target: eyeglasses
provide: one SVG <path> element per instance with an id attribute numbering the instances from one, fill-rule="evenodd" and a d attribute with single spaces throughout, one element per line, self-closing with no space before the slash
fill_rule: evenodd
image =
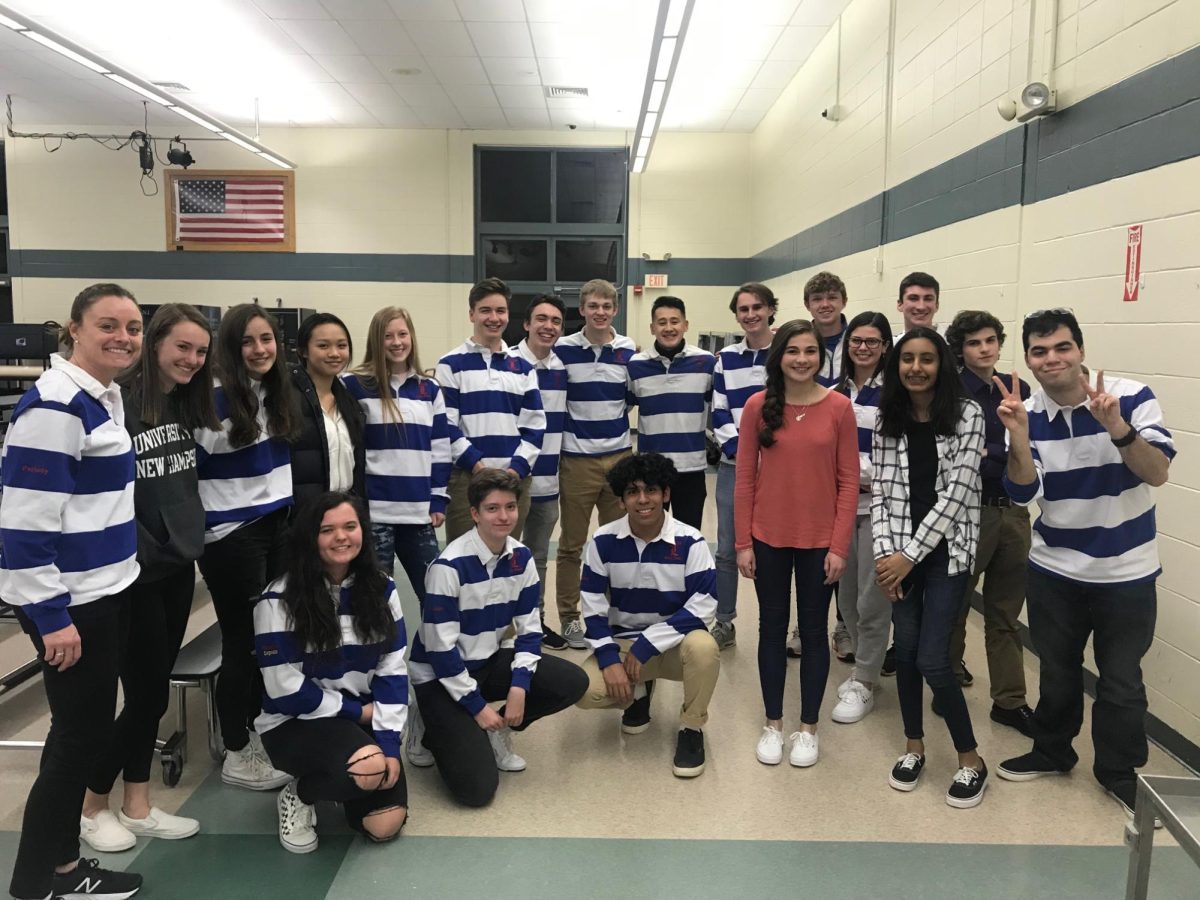
<path id="1" fill-rule="evenodd" d="M 1054 307 L 1056 308 L 1040 309 L 1027 314 L 1024 318 L 1026 320 L 1043 317 L 1048 315 L 1063 316 L 1074 316 L 1073 309 L 1065 307 Z"/>
<path id="2" fill-rule="evenodd" d="M 865 347 L 872 350 L 880 348 L 884 343 L 882 339 L 874 338 L 851 337 L 847 340 L 850 347 L 857 348 Z"/>

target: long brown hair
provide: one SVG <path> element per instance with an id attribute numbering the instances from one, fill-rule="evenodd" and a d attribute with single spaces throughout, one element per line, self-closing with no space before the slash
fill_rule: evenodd
<path id="1" fill-rule="evenodd" d="M 823 367 L 825 359 L 825 347 L 812 322 L 805 319 L 796 319 L 781 325 L 772 341 L 765 366 L 766 372 L 766 383 L 761 415 L 762 425 L 759 434 L 759 441 L 762 447 L 771 447 L 775 441 L 775 431 L 782 427 L 785 398 L 784 376 L 782 370 L 782 357 L 791 339 L 801 334 L 811 334 L 816 342 L 819 355 L 819 367 Z"/>
<path id="2" fill-rule="evenodd" d="M 211 338 L 211 330 L 207 319 L 193 306 L 187 304 L 169 303 L 158 307 L 146 328 L 143 339 L 143 348 L 140 361 L 117 378 L 118 382 L 129 394 L 141 411 L 140 419 L 152 427 L 162 423 L 169 407 L 174 406 L 184 427 L 189 430 L 204 428 L 215 430 L 221 428 L 214 402 L 212 368 L 207 355 L 201 367 L 187 384 L 176 385 L 169 393 L 159 389 L 160 379 L 158 360 L 159 348 L 177 324 L 188 322 L 197 325 Z"/>
<path id="3" fill-rule="evenodd" d="M 408 328 L 411 348 L 407 362 L 409 369 L 424 378 L 420 364 L 417 340 L 412 318 L 406 309 L 395 306 L 387 306 L 377 311 L 372 318 L 368 328 L 367 344 L 363 361 L 354 371 L 368 389 L 376 391 L 381 401 L 386 415 L 398 423 L 403 420 L 390 389 L 391 372 L 385 346 L 385 337 L 389 324 L 397 318 L 402 319 Z"/>
<path id="4" fill-rule="evenodd" d="M 256 304 L 248 303 L 235 306 L 223 316 L 218 332 L 216 344 L 216 369 L 228 401 L 228 413 L 231 423 L 229 438 L 233 447 L 243 447 L 254 443 L 261 435 L 257 421 L 258 401 L 242 355 L 242 343 L 248 323 L 261 317 L 272 330 L 276 347 L 275 362 L 261 380 L 266 394 L 264 402 L 269 437 L 291 441 L 299 430 L 300 416 L 294 388 L 288 372 L 284 340 L 279 324 L 269 312 Z"/>

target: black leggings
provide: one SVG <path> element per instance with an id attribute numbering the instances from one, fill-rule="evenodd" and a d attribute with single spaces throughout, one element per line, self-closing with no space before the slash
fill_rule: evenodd
<path id="1" fill-rule="evenodd" d="M 114 725 L 120 637 L 119 605 L 115 596 L 69 608 L 72 621 L 80 636 L 82 655 L 76 664 L 62 672 L 42 661 L 41 674 L 52 718 L 42 754 L 39 772 L 26 801 L 19 844 L 10 889 L 12 896 L 20 898 L 43 898 L 50 895 L 55 868 L 79 859 L 79 822 L 87 783 L 93 766 L 96 747 L 109 745 Z M 40 656 L 44 657 L 44 643 L 30 620 L 18 611 L 18 618 Z"/>
<path id="2" fill-rule="evenodd" d="M 217 680 L 215 698 L 223 743 L 228 750 L 238 751 L 247 746 L 251 724 L 261 709 L 263 682 L 254 654 L 253 608 L 264 587 L 283 572 L 287 530 L 287 509 L 281 509 L 240 528 L 219 541 L 207 545 L 199 566 L 210 592 L 222 635 L 222 665 Z"/>
<path id="3" fill-rule="evenodd" d="M 195 583 L 195 565 L 187 562 L 165 578 L 148 583 L 136 582 L 119 595 L 121 624 L 120 680 L 124 696 L 124 705 L 116 720 L 113 738 L 107 750 L 99 755 L 88 786 L 93 793 L 104 795 L 110 793 L 119 774 L 126 783 L 145 783 L 149 781 L 159 723 L 169 704 L 169 680 L 184 637 L 191 608 Z"/>
<path id="4" fill-rule="evenodd" d="M 355 830 L 364 833 L 363 820 L 375 811 L 407 806 L 407 787 L 403 766 L 395 785 L 388 789 L 369 791 L 360 788 L 348 771 L 348 760 L 361 748 L 375 745 L 372 732 L 365 726 L 344 718 L 321 718 L 317 719 L 292 719 L 264 733 L 261 739 L 274 765 L 297 778 L 297 796 L 306 804 L 327 801 L 342 804 L 347 824 Z M 368 760 L 372 772 L 386 768 L 383 755 Z"/>
<path id="5" fill-rule="evenodd" d="M 425 729 L 423 744 L 433 755 L 444 783 L 457 801 L 467 806 L 478 807 L 490 803 L 498 786 L 498 772 L 488 736 L 464 707 L 452 698 L 438 680 L 414 686 Z M 572 706 L 582 697 L 588 686 L 588 676 L 579 666 L 557 657 L 543 656 L 539 661 L 527 693 L 523 723 L 514 731 L 522 731 L 539 719 Z M 501 649 L 480 669 L 472 673 L 486 701 L 505 700 L 511 687 L 511 667 L 515 653 L 514 649 Z"/>

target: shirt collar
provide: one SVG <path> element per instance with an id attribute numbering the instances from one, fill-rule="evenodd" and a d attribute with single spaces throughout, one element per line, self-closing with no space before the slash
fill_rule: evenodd
<path id="1" fill-rule="evenodd" d="M 961 370 L 960 377 L 965 389 L 974 396 L 978 396 L 982 392 L 990 393 L 992 382 L 988 381 L 986 382 L 978 376 L 970 369 L 964 366 Z"/>
<path id="2" fill-rule="evenodd" d="M 756 354 L 769 350 L 769 346 L 757 350 L 749 347 L 747 340 L 744 336 L 743 339 L 725 348 L 740 355 L 747 353 Z"/>
<path id="3" fill-rule="evenodd" d="M 565 367 L 551 348 L 545 359 L 539 359 L 529 346 L 526 338 L 522 339 L 519 344 L 509 350 L 510 354 L 515 353 L 530 363 L 536 368 L 556 369 Z"/>
<path id="4" fill-rule="evenodd" d="M 1052 420 L 1058 416 L 1060 412 L 1064 413 L 1068 413 L 1083 406 L 1087 406 L 1088 400 L 1086 395 L 1079 403 L 1071 406 L 1059 404 L 1043 389 L 1038 392 L 1042 395 L 1042 402 L 1047 414 L 1048 419 Z"/>
<path id="5" fill-rule="evenodd" d="M 52 369 L 60 372 L 65 375 L 82 390 L 97 400 L 106 400 L 110 404 L 120 405 L 120 387 L 115 381 L 106 386 L 93 376 L 61 354 L 53 353 L 50 358 Z"/>
<path id="6" fill-rule="evenodd" d="M 499 554 L 493 553 L 479 534 L 478 527 L 474 527 L 468 534 L 467 544 L 472 553 L 477 556 L 485 568 L 490 564 L 503 559 L 512 554 L 517 544 L 511 535 L 507 536 L 504 550 Z"/>
<path id="7" fill-rule="evenodd" d="M 703 351 L 699 348 L 685 342 L 683 346 L 674 357 L 667 357 L 659 352 L 656 342 L 652 341 L 649 349 L 646 354 L 651 358 L 667 361 L 687 356 L 692 356 L 705 351 Z"/>
<path id="8" fill-rule="evenodd" d="M 676 523 L 671 513 L 667 510 L 662 528 L 657 536 L 647 543 L 663 541 L 674 544 L 676 537 Z M 633 533 L 629 525 L 629 516 L 625 515 L 617 521 L 614 533 L 618 538 L 633 538 L 638 539 Z"/>
<path id="9" fill-rule="evenodd" d="M 500 349 L 496 351 L 491 351 L 490 348 L 475 341 L 474 336 L 469 336 L 464 343 L 463 347 L 466 352 L 493 352 L 497 354 L 507 354 L 510 348 L 502 339 Z"/>

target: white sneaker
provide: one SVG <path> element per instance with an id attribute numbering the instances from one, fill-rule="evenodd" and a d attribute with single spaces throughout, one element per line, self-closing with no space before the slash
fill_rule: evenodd
<path id="1" fill-rule="evenodd" d="M 839 698 L 843 696 L 850 687 L 852 683 L 856 681 L 854 674 L 852 674 L 837 687 L 836 692 Z"/>
<path id="2" fill-rule="evenodd" d="M 800 658 L 802 654 L 802 643 L 798 627 L 792 633 L 786 644 L 786 653 L 789 658 Z"/>
<path id="3" fill-rule="evenodd" d="M 120 852 L 133 848 L 136 843 L 135 835 L 119 821 L 114 813 L 106 809 L 91 818 L 81 815 L 80 820 L 80 838 L 93 849 L 100 852 Z"/>
<path id="4" fill-rule="evenodd" d="M 810 767 L 818 761 L 818 736 L 814 733 L 796 731 L 790 737 L 792 746 L 789 757 L 790 764 L 797 767 Z"/>
<path id="5" fill-rule="evenodd" d="M 410 763 L 415 766 L 425 768 L 433 766 L 435 762 L 433 755 L 424 745 L 423 740 L 425 731 L 423 722 L 416 702 L 409 702 L 405 738 L 405 748 L 407 757 Z"/>
<path id="6" fill-rule="evenodd" d="M 756 750 L 756 756 L 759 762 L 768 765 L 778 765 L 782 760 L 784 738 L 781 730 L 768 725 L 763 727 L 763 732 L 758 742 Z"/>
<path id="7" fill-rule="evenodd" d="M 874 692 L 863 683 L 851 678 L 844 692 L 839 688 L 840 699 L 831 712 L 831 717 L 835 722 L 847 724 L 857 722 L 864 718 L 874 708 Z"/>
<path id="8" fill-rule="evenodd" d="M 225 783 L 259 791 L 273 790 L 282 787 L 291 781 L 292 776 L 272 767 L 264 752 L 261 756 L 252 741 L 239 751 L 227 751 L 222 767 L 222 779 Z"/>
<path id="9" fill-rule="evenodd" d="M 295 782 L 291 781 L 277 795 L 278 832 L 281 845 L 290 852 L 300 854 L 310 853 L 318 848 L 318 836 L 315 828 L 317 820 L 314 806 L 303 803 L 296 793 Z"/>
<path id="10" fill-rule="evenodd" d="M 498 731 L 489 731 L 488 736 L 493 750 L 498 770 L 508 772 L 519 772 L 526 769 L 527 764 L 525 759 L 512 750 L 512 732 L 510 728 L 506 727 Z"/>
<path id="11" fill-rule="evenodd" d="M 118 811 L 117 817 L 121 825 L 134 835 L 141 835 L 171 840 L 188 838 L 198 833 L 200 826 L 198 820 L 166 813 L 156 807 L 152 807 L 148 816 L 142 819 L 134 819 L 126 816 L 122 811 Z"/>

